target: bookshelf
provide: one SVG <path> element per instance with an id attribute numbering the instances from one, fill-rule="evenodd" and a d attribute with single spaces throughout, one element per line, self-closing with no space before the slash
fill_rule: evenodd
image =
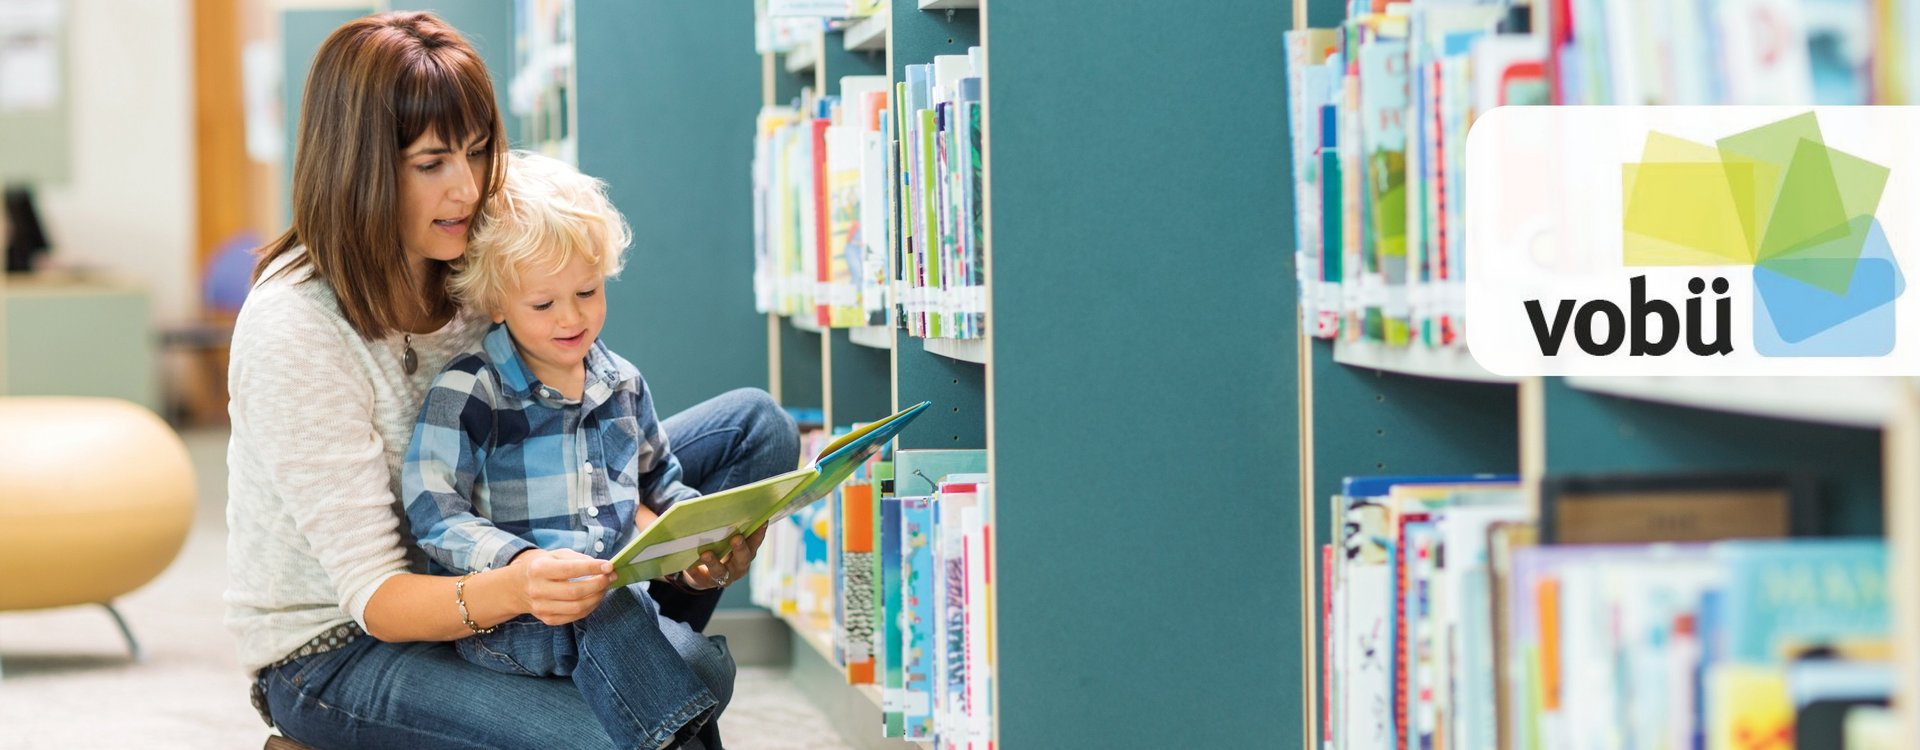
<path id="1" fill-rule="evenodd" d="M 1278 378 L 1246 378 L 1248 372 L 1281 372 L 1292 367 L 1291 347 L 1251 346 L 1235 331 L 1190 322 L 1242 314 L 1248 298 L 1278 316 L 1290 305 L 1287 268 L 1279 256 L 1257 252 L 1284 223 L 1256 209 L 1282 198 L 1283 181 L 1268 178 L 1226 203 L 1193 198 L 1148 233 L 1121 229 L 1134 217 L 1157 211 L 1164 196 L 1136 183 L 1145 175 L 1199 183 L 1241 178 L 1247 152 L 1200 147 L 1154 157 L 1146 164 L 1117 164 L 1111 154 L 1137 151 L 1171 128 L 1222 129 L 1253 148 L 1255 158 L 1282 156 L 1256 123 L 1282 114 L 1277 104 L 1228 106 L 1186 85 L 1222 61 L 1114 63 L 1104 41 L 1163 32 L 1163 18 L 1147 15 L 1098 21 L 1091 36 L 1084 14 L 1012 4 L 1002 25 L 989 27 L 986 11 L 930 9 L 902 0 L 887 9 L 886 55 L 878 60 L 849 52 L 847 38 L 866 29 L 824 33 L 808 76 L 778 53 L 762 64 L 765 102 L 786 102 L 803 86 L 831 94 L 841 75 L 891 72 L 984 43 L 993 28 L 991 98 L 1021 115 L 987 137 L 990 341 L 918 340 L 894 330 L 890 350 L 869 349 L 872 332 L 809 331 L 778 317 L 767 319 L 774 384 L 788 403 L 820 392 L 834 424 L 923 400 L 936 406 L 898 441 L 901 448 L 987 448 L 996 482 L 997 631 L 999 741 L 1015 746 L 1175 746 L 1192 742 L 1191 723 L 1163 720 L 1171 712 L 1213 715 L 1203 733 L 1209 745 L 1258 745 L 1299 723 L 1267 709 L 1297 699 L 1297 663 L 1286 648 L 1300 633 L 1270 628 L 1298 591 L 1264 586 L 1252 595 L 1236 576 L 1200 582 L 1172 572 L 1193 564 L 1192 550 L 1222 545 L 1244 551 L 1247 570 L 1292 570 L 1298 550 L 1270 543 L 1271 529 L 1293 529 L 1289 508 L 1274 502 L 1273 477 L 1239 471 L 1298 449 L 1291 433 L 1266 429 L 1297 418 Z M 859 747 L 899 747 L 871 736 L 874 722 L 844 708 L 872 704 L 824 664 L 814 635 L 797 625 L 794 676 Z M 1282 24 L 1286 13 L 1255 2 L 1233 2 L 1188 15 L 1177 33 L 1217 41 L 1220 27 L 1239 28 L 1232 64 L 1251 69 L 1278 51 L 1277 40 L 1233 19 L 1249 17 Z M 1165 613 L 1134 608 L 1139 601 L 1166 601 L 1205 620 L 1204 632 L 1256 647 L 1253 660 L 1236 649 L 1185 659 L 1163 649 L 1143 658 L 1114 659 L 1166 634 Z M 1239 263 L 1252 256 L 1257 267 L 1169 295 L 1161 282 L 1197 264 Z M 1167 502 L 1198 475 L 1220 478 L 1202 516 L 1164 518 Z M 1117 103 L 1139 95 L 1182 105 L 1144 116 Z M 1113 305 L 1112 299 L 1158 298 L 1181 311 L 1169 317 L 1155 305 Z M 891 404 L 849 406 L 870 388 L 891 391 Z M 1115 117 L 1133 118 L 1125 127 L 1090 128 L 1084 114 Z M 1100 254 L 1129 262 L 1089 270 L 1082 259 Z M 1062 209 L 1056 197 L 1069 184 L 1081 195 Z M 1175 258 L 1160 250 L 1210 238 Z M 1196 409 L 1180 393 L 1217 394 Z M 1100 312 L 1098 324 L 1071 325 L 1092 310 Z M 1245 618 L 1248 601 L 1270 616 Z M 1279 71 L 1269 66 L 1259 75 L 1278 85 Z M 1292 466 L 1282 466 L 1280 485 L 1290 487 Z M 1229 696 L 1225 720 L 1215 697 Z M 1143 428 L 1165 438 L 1142 441 Z"/>
<path id="2" fill-rule="evenodd" d="M 1920 390 L 1912 378 L 1694 378 L 1640 377 L 1501 378 L 1484 372 L 1461 350 L 1404 349 L 1369 343 L 1300 340 L 1302 555 L 1326 542 L 1328 501 L 1342 476 L 1513 471 L 1517 466 L 1525 487 L 1534 488 L 1547 475 L 1615 473 L 1745 471 L 1791 472 L 1812 477 L 1821 499 L 1819 537 L 1880 536 L 1887 540 L 1896 690 L 1893 701 L 1903 737 L 1920 736 L 1920 535 Z M 1348 4 L 1327 0 L 1296 2 L 1297 28 L 1338 26 Z M 1318 633 L 1318 580 L 1302 577 L 1302 631 Z M 1301 682 L 1310 696 L 1318 692 L 1320 644 L 1302 643 L 1302 658 L 1312 665 Z M 1320 726 L 1319 706 L 1308 700 L 1306 726 Z M 1318 559 L 1302 556 L 1302 569 L 1319 570 Z M 1302 743 L 1319 744 L 1317 732 Z"/>

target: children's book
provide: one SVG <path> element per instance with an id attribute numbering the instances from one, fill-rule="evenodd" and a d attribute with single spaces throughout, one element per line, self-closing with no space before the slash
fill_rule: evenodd
<path id="1" fill-rule="evenodd" d="M 833 441 L 807 466 L 750 484 L 675 504 L 627 543 L 613 559 L 616 576 L 613 586 L 623 586 L 687 568 L 705 551 L 725 554 L 730 536 L 751 534 L 767 523 L 783 518 L 827 495 L 926 409 L 931 402 L 922 402 L 879 421 L 864 426 Z"/>

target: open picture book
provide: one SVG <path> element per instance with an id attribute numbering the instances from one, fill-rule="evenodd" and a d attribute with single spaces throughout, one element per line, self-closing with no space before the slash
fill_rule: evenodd
<path id="1" fill-rule="evenodd" d="M 611 586 L 623 586 L 683 570 L 694 564 L 705 550 L 724 556 L 729 550 L 728 539 L 735 534 L 749 535 L 769 523 L 782 519 L 829 494 L 861 465 L 929 407 L 930 402 L 922 402 L 875 422 L 869 423 L 833 441 L 807 466 L 753 483 L 675 504 L 639 533 L 612 558 L 616 577 Z"/>

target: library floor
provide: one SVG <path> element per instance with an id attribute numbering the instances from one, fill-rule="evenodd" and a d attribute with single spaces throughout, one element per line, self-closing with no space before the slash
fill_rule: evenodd
<path id="1" fill-rule="evenodd" d="M 245 679 L 238 669 L 231 641 L 221 624 L 224 557 L 225 431 L 196 431 L 185 436 L 198 473 L 200 499 L 192 533 L 178 559 L 160 578 L 119 603 L 146 652 L 144 662 L 129 662 L 120 636 L 102 609 L 86 607 L 0 615 L 0 747 L 23 750 L 88 747 L 257 748 L 268 733 L 247 704 Z M 847 747 L 828 722 L 787 680 L 784 667 L 753 667 L 741 669 L 732 706 L 722 721 L 729 750 L 836 750 Z"/>

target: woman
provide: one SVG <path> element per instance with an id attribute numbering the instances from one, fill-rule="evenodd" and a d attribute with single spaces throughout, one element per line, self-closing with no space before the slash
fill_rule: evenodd
<path id="1" fill-rule="evenodd" d="M 610 747 L 610 742 L 568 681 L 504 675 L 463 662 L 447 643 L 525 613 L 557 626 L 588 616 L 605 592 L 568 581 L 591 572 L 600 563 L 534 550 L 467 580 L 456 606 L 455 578 L 418 574 L 420 555 L 406 540 L 397 498 L 399 465 L 428 384 L 452 357 L 477 345 L 486 320 L 455 305 L 444 286 L 448 262 L 461 257 L 480 207 L 501 182 L 507 142 L 480 57 L 452 29 L 427 13 L 395 13 L 358 19 L 333 32 L 317 53 L 306 86 L 294 170 L 292 227 L 265 250 L 234 333 L 230 382 L 228 626 L 238 639 L 242 664 L 256 672 L 255 705 L 287 735 L 319 747 Z M 734 391 L 668 419 L 663 424 L 689 484 L 706 493 L 776 474 L 796 465 L 798 448 L 792 422 L 760 391 Z M 650 592 L 661 613 L 702 629 L 724 585 L 743 576 L 759 541 L 737 539 L 732 554 L 708 559 Z M 694 638 L 680 655 L 708 683 L 730 692 L 733 666 L 722 641 Z M 708 723 L 696 738 L 674 737 L 686 747 L 719 748 L 717 729 Z"/>

